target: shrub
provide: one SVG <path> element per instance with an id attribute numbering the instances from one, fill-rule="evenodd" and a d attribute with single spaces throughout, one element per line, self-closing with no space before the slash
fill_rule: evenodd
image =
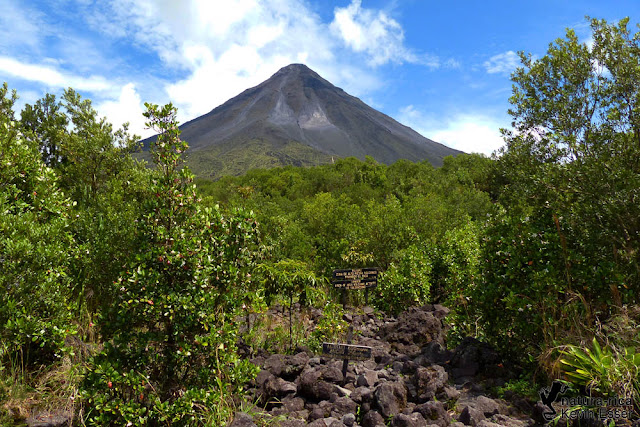
<path id="1" fill-rule="evenodd" d="M 69 291 L 68 268 L 69 262 L 74 253 L 74 243 L 68 228 L 70 202 L 59 189 L 54 172 L 43 163 L 36 147 L 28 142 L 18 130 L 16 124 L 8 120 L 3 113 L 0 117 L 0 289 L 0 360 L 21 355 L 21 364 L 46 363 L 60 356 L 66 335 L 75 333 L 72 314 L 67 302 Z M 0 101 L 5 104 L 6 86 L 0 92 Z"/>
<path id="2" fill-rule="evenodd" d="M 176 110 L 169 104 L 161 109 L 148 104 L 149 125 L 160 132 L 153 151 L 157 167 L 151 186 L 153 197 L 146 202 L 146 213 L 140 220 L 141 233 L 146 237 L 146 246 L 117 281 L 113 309 L 104 314 L 100 331 L 109 339 L 103 351 L 92 360 L 83 385 L 88 406 L 88 424 L 143 424 L 202 425 L 229 406 L 224 404 L 230 394 L 239 391 L 238 386 L 256 373 L 248 363 L 239 359 L 235 350 L 238 326 L 235 321 L 242 301 L 252 285 L 247 271 L 253 261 L 257 240 L 256 221 L 240 212 L 226 216 L 216 207 L 204 208 L 199 206 L 191 175 L 187 168 L 180 168 L 181 156 L 188 146 L 180 140 L 175 118 Z"/>
<path id="3" fill-rule="evenodd" d="M 426 248 L 417 244 L 413 244 L 406 249 L 399 251 L 396 256 L 397 262 L 392 262 L 388 270 L 381 274 L 375 292 L 376 297 L 373 303 L 381 310 L 397 313 L 409 306 L 423 304 L 427 302 L 430 296 L 432 262 L 427 252 Z"/>

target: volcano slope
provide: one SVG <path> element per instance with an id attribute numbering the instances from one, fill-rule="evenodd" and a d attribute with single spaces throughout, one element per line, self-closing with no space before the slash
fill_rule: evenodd
<path id="1" fill-rule="evenodd" d="M 436 166 L 441 166 L 444 157 L 461 153 L 427 138 L 371 107 L 332 84 L 304 65 L 292 64 L 281 69 L 266 81 L 245 91 L 204 115 L 183 124 L 181 138 L 190 144 L 186 161 L 196 175 L 202 178 L 215 178 L 225 175 L 239 175 L 250 169 L 291 165 L 306 166 L 329 163 L 335 158 L 352 156 L 362 159 L 369 155 L 380 163 L 390 164 L 400 159 L 415 161 L 427 161 Z M 153 137 L 143 141 L 143 150 L 148 150 Z"/>

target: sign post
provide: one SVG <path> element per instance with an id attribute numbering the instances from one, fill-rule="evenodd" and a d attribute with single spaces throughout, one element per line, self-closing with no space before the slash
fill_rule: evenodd
<path id="1" fill-rule="evenodd" d="M 365 296 L 367 306 L 368 300 L 369 288 L 377 286 L 378 268 L 358 268 L 356 269 L 338 269 L 333 271 L 333 278 L 332 282 L 335 288 L 342 289 L 342 299 L 343 309 L 346 304 L 346 290 L 352 290 L 365 289 Z M 350 325 L 348 331 L 347 344 L 333 343 L 323 343 L 323 354 L 335 358 L 343 359 L 342 373 L 345 383 L 349 360 L 366 360 L 371 358 L 372 348 L 367 346 L 360 346 L 351 344 L 353 336 L 353 326 Z"/>
<path id="2" fill-rule="evenodd" d="M 366 303 L 368 306 L 369 288 L 377 286 L 378 268 L 358 268 L 356 269 L 338 269 L 333 271 L 333 278 L 332 282 L 335 288 L 342 289 L 343 291 L 343 307 L 346 302 L 346 290 L 352 290 L 365 289 L 365 295 Z"/>
<path id="3" fill-rule="evenodd" d="M 343 360 L 342 372 L 343 376 L 343 385 L 346 381 L 347 369 L 349 360 L 368 360 L 372 354 L 372 347 L 367 346 L 351 345 L 353 334 L 353 326 L 349 326 L 347 341 L 348 344 L 330 343 L 323 342 L 323 354 L 335 358 L 342 358 Z"/>

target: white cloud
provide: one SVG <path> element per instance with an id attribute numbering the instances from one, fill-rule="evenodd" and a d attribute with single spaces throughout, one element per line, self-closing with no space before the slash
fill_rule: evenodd
<path id="1" fill-rule="evenodd" d="M 37 82 L 53 88 L 61 88 L 72 87 L 78 90 L 94 92 L 105 92 L 111 90 L 112 85 L 102 76 L 94 76 L 84 77 L 60 71 L 49 65 L 28 64 L 6 56 L 0 56 L 0 74 L 10 75 L 16 78 L 33 82 Z"/>
<path id="2" fill-rule="evenodd" d="M 356 52 L 366 53 L 369 57 L 369 65 L 378 66 L 390 62 L 400 63 L 405 62 L 420 63 L 436 69 L 440 64 L 437 57 L 426 55 L 420 56 L 413 53 L 404 46 L 404 33 L 401 25 L 382 11 L 361 8 L 361 0 L 352 0 L 350 5 L 342 8 L 338 7 L 334 11 L 334 19 L 330 26 L 331 32 L 338 37 L 349 47 Z"/>
<path id="3" fill-rule="evenodd" d="M 100 3 L 81 0 L 61 0 L 42 13 L 41 20 L 51 28 L 20 36 L 31 46 L 31 60 L 23 61 L 20 52 L 0 50 L 0 74 L 42 86 L 44 92 L 69 86 L 86 93 L 110 120 L 118 123 L 125 117 L 132 122 L 132 130 L 141 134 L 143 129 L 136 124 L 140 107 L 139 98 L 158 103 L 173 102 L 179 109 L 179 120 L 184 121 L 203 114 L 250 87 L 257 85 L 285 65 L 297 62 L 305 63 L 325 78 L 355 96 L 368 97 L 385 85 L 381 70 L 370 67 L 388 63 L 411 62 L 436 68 L 441 66 L 439 57 L 414 53 L 404 46 L 403 27 L 383 11 L 362 8 L 359 0 L 353 0 L 348 7 L 335 9 L 333 22 L 324 21 L 312 9 L 307 0 L 183 0 L 106 0 Z M 57 28 L 60 18 L 55 13 L 80 23 L 81 30 Z M 350 24 L 360 33 L 346 42 L 339 27 Z M 452 60 L 441 65 L 454 69 L 460 65 Z M 119 57 L 123 44 L 127 44 L 131 51 Z M 354 51 L 362 53 L 370 61 L 368 65 Z M 27 8 L 21 5 L 22 13 L 15 16 L 25 16 Z M 0 0 L 1 6 L 8 0 Z"/>
<path id="4" fill-rule="evenodd" d="M 129 83 L 122 87 L 119 96 L 116 100 L 107 100 L 95 105 L 95 109 L 102 115 L 106 116 L 107 120 L 114 125 L 114 128 L 120 128 L 126 121 L 130 124 L 129 129 L 130 133 L 139 135 L 144 138 L 153 135 L 153 131 L 145 128 L 145 118 L 143 117 L 144 107 L 140 96 L 137 92 L 134 83 Z"/>
<path id="5" fill-rule="evenodd" d="M 504 145 L 504 142 L 499 131 L 500 125 L 488 117 L 470 115 L 466 116 L 462 115 L 454 118 L 452 121 L 448 122 L 445 128 L 435 130 L 430 134 L 430 138 L 446 145 L 468 153 L 474 152 L 489 155 Z"/>
<path id="6" fill-rule="evenodd" d="M 469 153 L 475 152 L 489 155 L 504 145 L 499 129 L 506 126 L 494 119 L 483 114 L 473 113 L 456 114 L 449 118 L 440 121 L 416 109 L 412 104 L 401 109 L 398 116 L 399 121 L 409 126 L 426 137 L 435 141 L 456 149 Z"/>
<path id="7" fill-rule="evenodd" d="M 92 11 L 88 22 L 107 36 L 132 38 L 139 45 L 156 52 L 165 65 L 179 71 L 179 77 L 164 83 L 165 99 L 174 102 L 179 109 L 179 118 L 183 121 L 205 113 L 246 89 L 262 82 L 282 67 L 291 63 L 302 62 L 336 85 L 357 96 L 365 94 L 381 87 L 382 83 L 374 71 L 365 68 L 353 58 L 340 52 L 342 45 L 329 29 L 329 24 L 324 22 L 309 8 L 304 0 L 275 0 L 268 2 L 256 0 L 238 0 L 233 2 L 216 0 L 193 0 L 177 3 L 167 0 L 115 0 L 98 12 Z M 147 94 L 144 82 L 138 80 L 135 85 L 140 93 Z M 398 23 L 390 19 L 387 24 L 400 29 Z M 435 60 L 424 55 L 425 62 Z"/>
<path id="8" fill-rule="evenodd" d="M 40 14 L 36 11 L 32 10 L 28 10 L 22 2 L 17 2 L 9 0 L 0 0 L 0 31 L 0 49 L 6 49 L 20 47 L 34 48 L 39 46 L 43 35 L 44 26 Z"/>
<path id="9" fill-rule="evenodd" d="M 511 51 L 506 52 L 493 56 L 488 60 L 483 63 L 483 64 L 488 73 L 492 74 L 496 73 L 509 74 L 513 72 L 520 64 L 520 58 L 515 52 Z"/>

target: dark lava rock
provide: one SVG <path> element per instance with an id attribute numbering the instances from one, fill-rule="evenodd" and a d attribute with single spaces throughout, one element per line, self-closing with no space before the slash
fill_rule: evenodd
<path id="1" fill-rule="evenodd" d="M 304 410 L 305 404 L 304 400 L 300 397 L 287 396 L 281 401 L 283 406 L 287 413 L 296 412 Z"/>
<path id="2" fill-rule="evenodd" d="M 308 426 L 313 427 L 346 427 L 341 421 L 332 417 L 321 419 L 316 420 L 309 424 L 308 425 Z"/>
<path id="3" fill-rule="evenodd" d="M 304 421 L 296 419 L 289 419 L 284 421 L 280 421 L 278 425 L 280 427 L 306 427 L 307 423 Z"/>
<path id="4" fill-rule="evenodd" d="M 278 354 L 274 354 L 265 360 L 263 365 L 264 369 L 268 371 L 272 374 L 277 377 L 281 376 L 282 372 L 285 368 L 284 355 Z"/>
<path id="5" fill-rule="evenodd" d="M 492 347 L 473 338 L 467 336 L 455 350 L 450 362 L 450 372 L 453 378 L 457 379 L 465 377 L 472 377 L 478 374 L 482 374 L 491 377 L 498 377 L 506 373 L 502 365 L 499 355 Z"/>
<path id="6" fill-rule="evenodd" d="M 285 356 L 284 360 L 285 366 L 281 374 L 284 379 L 291 381 L 297 377 L 303 370 L 307 365 L 309 361 L 309 355 L 305 352 L 301 352 L 294 355 Z"/>
<path id="7" fill-rule="evenodd" d="M 317 405 L 313 405 L 315 406 L 311 409 L 308 420 L 313 421 L 319 419 L 323 419 L 325 416 L 325 411 Z"/>
<path id="8" fill-rule="evenodd" d="M 386 425 L 384 419 L 381 414 L 376 411 L 368 411 L 363 418 L 362 423 L 362 427 L 385 427 Z"/>
<path id="9" fill-rule="evenodd" d="M 337 418 L 340 418 L 345 415 L 349 413 L 355 413 L 357 409 L 357 405 L 354 401 L 347 397 L 340 397 L 333 402 L 333 406 L 331 411 L 331 415 Z"/>
<path id="10" fill-rule="evenodd" d="M 391 424 L 392 427 L 426 427 L 427 423 L 420 413 L 413 413 L 409 415 L 403 414 L 402 413 L 397 415 L 392 419 Z"/>
<path id="11" fill-rule="evenodd" d="M 401 412 L 406 407 L 407 401 L 407 391 L 403 383 L 397 382 L 386 382 L 379 385 L 374 392 L 375 401 L 382 415 L 386 418 L 393 416 Z"/>
<path id="12" fill-rule="evenodd" d="M 348 413 L 344 415 L 341 420 L 343 424 L 348 427 L 352 427 L 355 423 L 356 419 L 356 417 L 354 413 Z"/>
<path id="13" fill-rule="evenodd" d="M 334 366 L 323 366 L 320 370 L 322 379 L 326 381 L 331 383 L 338 384 L 342 383 L 344 379 L 341 369 Z"/>
<path id="14" fill-rule="evenodd" d="M 443 391 L 448 380 L 448 376 L 444 368 L 438 365 L 434 365 L 427 367 L 418 367 L 414 377 L 414 382 L 416 395 L 418 403 L 433 399 L 437 393 Z"/>
<path id="15" fill-rule="evenodd" d="M 447 385 L 446 385 L 441 392 L 437 393 L 436 395 L 437 399 L 441 400 L 442 401 L 456 401 L 460 396 L 460 392 L 454 387 Z"/>
<path id="16" fill-rule="evenodd" d="M 374 370 L 366 369 L 363 373 L 358 376 L 356 380 L 356 385 L 359 387 L 373 387 L 377 383 L 378 379 L 378 373 Z"/>
<path id="17" fill-rule="evenodd" d="M 500 412 L 499 407 L 499 403 L 492 399 L 485 396 L 480 396 L 468 401 L 470 406 L 472 406 L 479 410 L 483 413 L 485 417 L 490 417 Z"/>
<path id="18" fill-rule="evenodd" d="M 442 427 L 449 426 L 451 421 L 450 417 L 441 401 L 430 401 L 417 406 L 416 405 L 415 411 L 420 413 L 427 422 L 431 424 L 437 425 Z"/>
<path id="19" fill-rule="evenodd" d="M 430 342 L 437 342 L 444 345 L 444 339 L 441 320 L 435 316 L 432 311 L 433 307 L 426 306 L 418 308 L 413 307 L 402 313 L 394 323 L 387 324 L 380 328 L 380 334 L 382 338 L 390 343 L 393 349 L 401 353 L 414 356 L 418 354 L 422 346 Z"/>
<path id="20" fill-rule="evenodd" d="M 367 387 L 358 387 L 351 393 L 350 398 L 359 405 L 366 402 L 371 402 L 373 398 L 373 390 Z"/>
<path id="21" fill-rule="evenodd" d="M 469 406 L 465 406 L 461 412 L 458 417 L 458 421 L 465 425 L 469 425 L 475 427 L 479 424 L 478 423 L 486 418 L 483 413 L 479 410 L 473 407 Z"/>
<path id="22" fill-rule="evenodd" d="M 249 415 L 243 412 L 239 412 L 237 413 L 236 413 L 233 420 L 229 426 L 230 427 L 257 427 L 255 423 L 253 422 L 253 418 Z"/>
<path id="23" fill-rule="evenodd" d="M 265 386 L 273 386 L 272 393 L 273 391 L 273 396 L 278 397 L 283 397 L 289 394 L 293 394 L 297 392 L 297 387 L 294 383 L 286 381 L 281 378 L 277 378 L 274 385 L 269 380 Z"/>
<path id="24" fill-rule="evenodd" d="M 333 388 L 332 384 L 320 379 L 322 376 L 321 372 L 314 370 L 310 370 L 305 372 L 304 372 L 300 378 L 300 382 L 298 388 L 298 393 L 302 396 L 317 402 L 330 399 Z"/>
<path id="25" fill-rule="evenodd" d="M 421 354 L 417 356 L 414 360 L 416 364 L 424 366 L 428 366 L 432 364 L 444 364 L 448 362 L 452 357 L 454 353 L 450 350 L 446 350 L 440 343 L 436 342 L 431 342 L 422 347 Z"/>
<path id="26" fill-rule="evenodd" d="M 501 414 L 493 415 L 489 420 L 484 420 L 477 424 L 480 427 L 493 427 L 497 426 L 510 427 L 524 427 L 534 425 L 533 420 L 529 420 L 525 421 L 509 417 Z"/>

